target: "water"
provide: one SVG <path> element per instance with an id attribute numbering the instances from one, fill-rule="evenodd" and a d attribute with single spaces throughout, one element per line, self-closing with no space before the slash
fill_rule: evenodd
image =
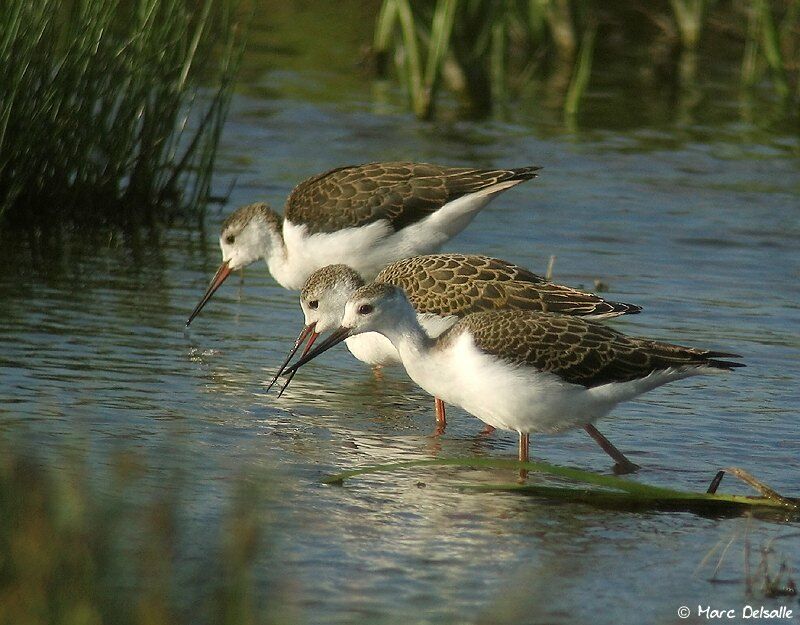
<path id="1" fill-rule="evenodd" d="M 554 253 L 556 280 L 590 289 L 601 279 L 611 298 L 643 305 L 645 313 L 614 324 L 627 332 L 740 353 L 748 366 L 729 375 L 680 381 L 619 408 L 598 427 L 642 468 L 635 479 L 690 490 L 703 490 L 719 467 L 743 466 L 782 493 L 797 495 L 800 319 L 800 181 L 797 136 L 779 128 L 766 131 L 730 116 L 726 102 L 708 102 L 696 120 L 608 123 L 600 112 L 585 131 L 571 132 L 551 115 L 540 121 L 524 110 L 506 120 L 419 123 L 405 112 L 398 93 L 378 101 L 366 79 L 356 79 L 341 54 L 315 67 L 280 65 L 278 72 L 246 67 L 247 87 L 235 98 L 220 157 L 219 191 L 236 179 L 229 207 L 210 211 L 205 231 L 181 225 L 134 246 L 115 240 L 69 246 L 59 257 L 36 258 L 27 242 L 5 235 L 6 269 L 0 277 L 0 429 L 9 436 L 33 439 L 53 467 L 63 464 L 62 451 L 80 447 L 100 473 L 113 449 L 129 446 L 147 456 L 149 487 L 157 492 L 176 468 L 183 474 L 183 498 L 190 502 L 189 542 L 201 545 L 228 502 L 232 479 L 276 474 L 282 484 L 270 516 L 278 551 L 258 562 L 257 577 L 266 585 L 281 561 L 285 600 L 302 622 L 480 623 L 675 622 L 678 606 L 703 604 L 739 610 L 745 604 L 799 607 L 796 600 L 746 597 L 742 554 L 746 533 L 755 548 L 799 528 L 765 521 L 705 518 L 686 513 L 620 513 L 501 494 L 461 491 L 459 483 L 509 481 L 504 472 L 428 468 L 361 478 L 341 488 L 322 486 L 320 477 L 339 470 L 392 461 L 450 456 L 515 457 L 515 437 L 508 433 L 479 438 L 480 422 L 452 408 L 447 434 L 432 440 L 433 402 L 399 371 L 387 371 L 382 382 L 340 348 L 305 369 L 280 401 L 263 388 L 301 326 L 297 295 L 278 288 L 260 263 L 222 287 L 187 333 L 183 325 L 218 264 L 217 232 L 224 215 L 235 206 L 264 198 L 278 206 L 300 178 L 341 164 L 401 158 L 481 166 L 543 164 L 540 178 L 503 194 L 445 249 L 494 255 L 543 272 Z M 582 431 L 533 439 L 534 457 L 608 474 L 611 462 Z M 732 583 L 709 582 L 717 557 L 695 572 L 713 545 L 734 540 L 717 576 Z M 774 546 L 795 567 L 800 565 L 800 542 L 789 537 Z M 292 16 L 278 15 L 276 29 L 291 43 Z M 747 493 L 727 476 L 722 490 Z M 345 38 L 356 41 L 363 35 L 355 25 Z"/>

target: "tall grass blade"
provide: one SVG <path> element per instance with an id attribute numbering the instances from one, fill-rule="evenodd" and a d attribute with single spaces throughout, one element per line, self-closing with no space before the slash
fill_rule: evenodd
<path id="1" fill-rule="evenodd" d="M 506 67 L 507 25 L 505 20 L 499 20 L 492 25 L 490 60 L 490 71 L 492 90 L 492 98 L 495 103 L 506 101 L 506 82 L 507 74 Z"/>
<path id="2" fill-rule="evenodd" d="M 544 11 L 550 31 L 550 35 L 555 45 L 561 59 L 571 59 L 574 55 L 577 45 L 573 15 L 570 0 L 543 0 Z"/>
<path id="3" fill-rule="evenodd" d="M 425 96 L 422 86 L 423 82 L 422 69 L 416 31 L 416 26 L 413 14 L 408 0 L 397 0 L 397 8 L 403 45 L 404 69 L 414 112 L 420 117 L 426 117 L 429 110 L 430 102 Z"/>
<path id="4" fill-rule="evenodd" d="M 569 119 L 574 119 L 579 109 L 581 99 L 585 92 L 589 82 L 594 52 L 594 46 L 596 31 L 596 25 L 591 24 L 584 33 L 581 42 L 581 47 L 570 84 L 565 98 L 564 109 L 565 116 Z"/>
<path id="5" fill-rule="evenodd" d="M 757 82 L 758 61 L 760 19 L 761 15 L 757 7 L 751 6 L 747 8 L 747 26 L 741 72 L 742 83 L 749 88 Z"/>
<path id="6" fill-rule="evenodd" d="M 703 23 L 703 18 L 706 6 L 706 0 L 671 0 L 671 4 L 683 46 L 687 49 L 692 49 L 696 48 L 699 41 Z"/>
<path id="7" fill-rule="evenodd" d="M 760 17 L 760 23 L 762 35 L 762 46 L 765 58 L 773 76 L 779 95 L 784 98 L 789 95 L 789 88 L 785 72 L 785 66 L 779 40 L 778 32 L 773 19 L 770 4 L 765 0 L 758 0 L 758 10 Z"/>
<path id="8" fill-rule="evenodd" d="M 450 38 L 454 23 L 457 0 L 438 0 L 433 16 L 424 77 L 425 88 L 428 93 L 428 100 L 433 101 L 433 91 L 437 85 L 441 68 L 450 45 Z"/>
<path id="9" fill-rule="evenodd" d="M 376 23 L 373 45 L 377 68 L 379 75 L 384 75 L 386 71 L 386 59 L 390 51 L 390 46 L 398 18 L 398 13 L 397 0 L 383 0 Z"/>

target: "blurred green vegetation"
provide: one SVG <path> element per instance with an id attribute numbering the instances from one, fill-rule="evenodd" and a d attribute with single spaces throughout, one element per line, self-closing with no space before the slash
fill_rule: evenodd
<path id="1" fill-rule="evenodd" d="M 46 461 L 31 451 L 30 445 L 11 445 L 0 438 L 0 623 L 19 625 L 45 624 L 90 625 L 104 623 L 148 625 L 213 622 L 234 625 L 296 623 L 297 615 L 286 610 L 285 597 L 261 576 L 257 581 L 256 564 L 266 559 L 274 573 L 282 568 L 272 560 L 273 546 L 269 525 L 270 481 L 255 483 L 243 476 L 230 482 L 227 508 L 218 523 L 199 533 L 190 528 L 190 502 L 178 472 L 154 491 L 145 487 L 145 477 L 160 469 L 150 467 L 140 452 L 120 451 L 105 464 L 89 466 L 85 457 L 76 454 Z M 202 541 L 209 534 L 217 539 Z"/>
<path id="2" fill-rule="evenodd" d="M 567 120 L 574 119 L 592 78 L 592 65 L 599 57 L 603 63 L 625 62 L 630 76 L 651 76 L 690 90 L 704 67 L 726 61 L 730 67 L 726 80 L 738 82 L 743 90 L 766 86 L 780 100 L 787 115 L 796 118 L 800 101 L 800 0 L 666 0 L 627 2 L 615 0 L 383 0 L 375 29 L 373 48 L 378 74 L 386 77 L 392 64 L 415 114 L 422 119 L 434 116 L 438 92 L 445 90 L 454 95 L 470 115 L 483 116 L 529 89 L 532 84 L 543 84 L 543 99 L 556 99 Z"/>
<path id="3" fill-rule="evenodd" d="M 93 225 L 104 222 L 123 224 L 152 222 L 177 213 L 196 213 L 208 200 L 215 155 L 241 53 L 242 27 L 236 0 L 201 0 L 195 3 L 182 0 L 6 0 L 0 4 L 0 218 L 10 222 L 55 228 L 66 221 Z"/>

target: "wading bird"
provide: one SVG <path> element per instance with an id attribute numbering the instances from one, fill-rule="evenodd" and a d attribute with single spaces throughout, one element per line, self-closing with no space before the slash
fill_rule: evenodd
<path id="1" fill-rule="evenodd" d="M 346 262 L 369 281 L 387 264 L 402 258 L 437 251 L 444 243 L 467 227 L 477 213 L 500 193 L 536 176 L 537 166 L 508 169 L 478 169 L 466 167 L 448 167 L 423 163 L 387 162 L 337 168 L 301 182 L 289 195 L 283 218 L 263 202 L 239 208 L 224 221 L 220 236 L 222 262 L 205 293 L 187 320 L 188 326 L 232 271 L 240 269 L 262 258 L 266 260 L 270 273 L 283 288 L 298 290 L 313 271 L 327 265 Z"/>
<path id="2" fill-rule="evenodd" d="M 529 437 L 531 433 L 550 433 L 587 425 L 609 413 L 616 405 L 669 382 L 700 374 L 723 373 L 745 365 L 727 359 L 740 357 L 735 354 L 685 347 L 643 338 L 630 337 L 600 324 L 576 317 L 530 311 L 508 310 L 481 312 L 465 316 L 435 340 L 429 337 L 419 322 L 415 310 L 399 286 L 372 283 L 355 291 L 346 303 L 342 326 L 285 372 L 291 374 L 318 355 L 351 336 L 367 332 L 379 332 L 393 343 L 411 380 L 432 395 L 460 407 L 493 427 L 519 433 L 518 459 L 525 462 L 529 457 Z"/>
<path id="3" fill-rule="evenodd" d="M 596 295 L 551 282 L 517 265 L 487 256 L 456 254 L 434 254 L 414 257 L 397 261 L 381 271 L 376 278 L 375 283 L 392 284 L 402 288 L 416 312 L 418 321 L 429 337 L 436 338 L 466 315 L 478 312 L 504 309 L 541 311 L 580 316 L 596 320 L 640 312 L 641 308 L 635 305 L 609 301 Z M 274 383 L 305 340 L 305 355 L 320 334 L 337 329 L 341 324 L 347 300 L 365 281 L 350 267 L 340 264 L 322 268 L 312 273 L 301 291 L 300 303 L 305 317 L 305 325 L 291 350 L 270 384 Z M 400 355 L 388 339 L 377 332 L 369 332 L 348 337 L 345 341 L 348 348 L 357 359 L 373 366 L 400 363 Z M 630 472 L 638 468 L 589 422 L 583 427 L 616 462 L 616 472 Z M 436 435 L 444 432 L 446 421 L 444 401 L 435 397 Z M 281 392 L 288 386 L 288 379 Z"/>

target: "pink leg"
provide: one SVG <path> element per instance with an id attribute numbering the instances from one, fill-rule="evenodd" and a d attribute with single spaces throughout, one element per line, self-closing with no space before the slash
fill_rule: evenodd
<path id="1" fill-rule="evenodd" d="M 435 397 L 435 403 L 436 425 L 435 435 L 440 435 L 445 432 L 446 426 L 446 420 L 445 405 L 441 399 Z"/>
<path id="2" fill-rule="evenodd" d="M 610 441 L 591 424 L 587 424 L 584 429 L 617 464 L 614 466 L 614 472 L 620 474 L 632 473 L 639 469 L 640 467 L 626 458 L 624 454 L 617 449 Z"/>
<path id="3" fill-rule="evenodd" d="M 519 437 L 518 460 L 521 462 L 528 462 L 529 458 L 529 450 L 530 438 L 529 434 L 520 432 Z M 519 472 L 520 480 L 525 480 L 528 474 L 527 470 L 521 468 Z"/>
<path id="4" fill-rule="evenodd" d="M 530 438 L 528 433 L 519 433 L 519 451 L 518 458 L 520 462 L 528 462 L 529 458 L 529 446 Z"/>

